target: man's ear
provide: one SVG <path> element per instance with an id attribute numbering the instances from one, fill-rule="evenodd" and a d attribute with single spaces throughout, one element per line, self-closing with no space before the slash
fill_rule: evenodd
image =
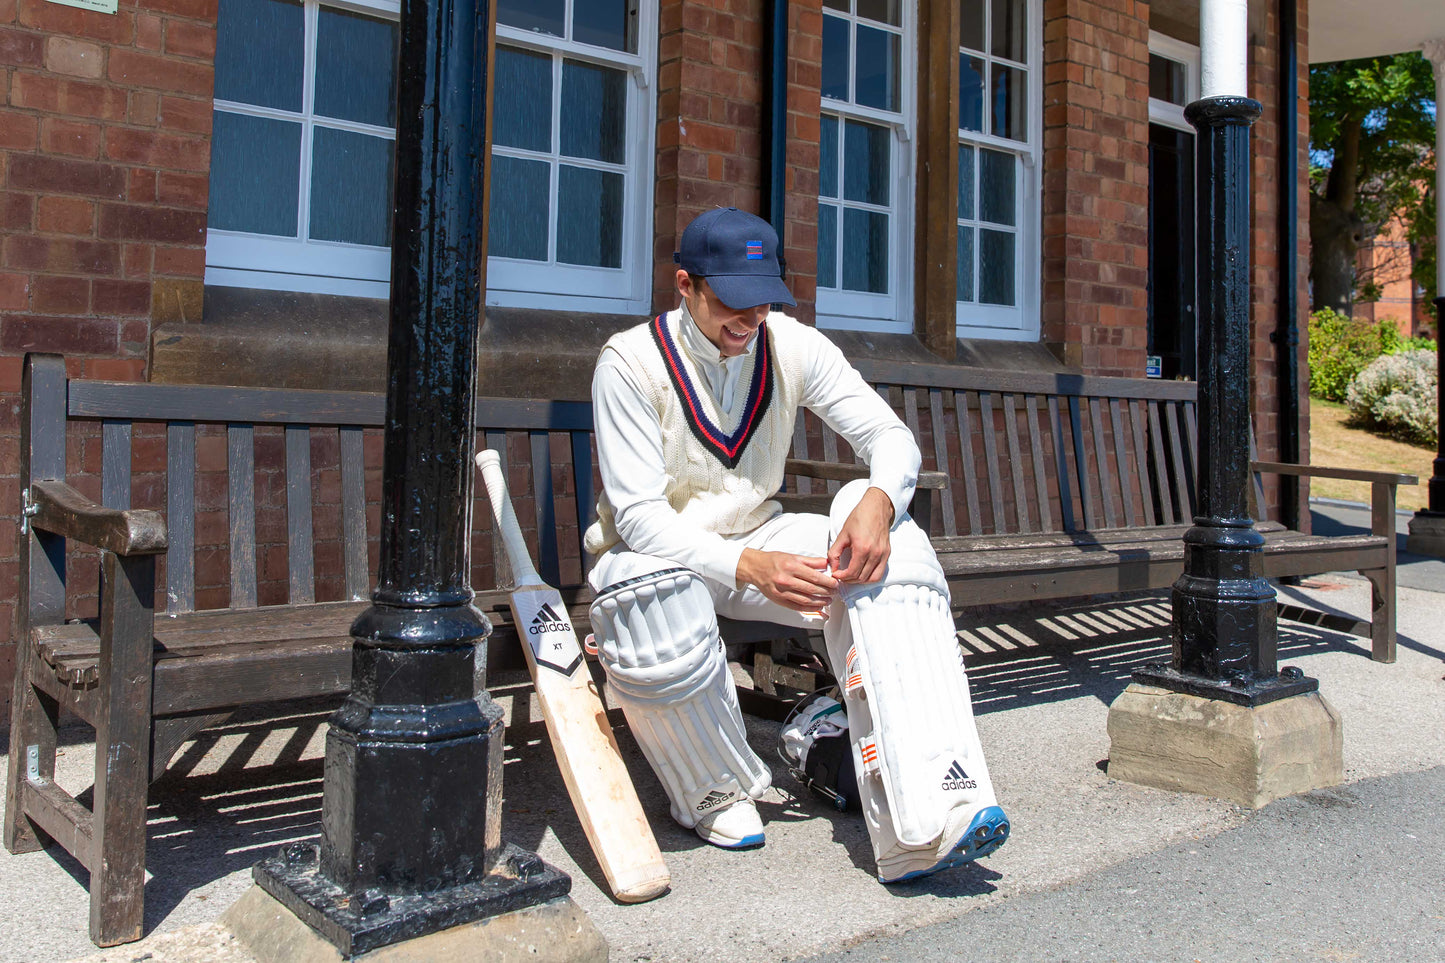
<path id="1" fill-rule="evenodd" d="M 694 288 L 691 277 L 686 270 L 680 269 L 676 272 L 675 278 L 675 282 L 677 290 L 685 299 L 691 297 L 694 292 Z"/>

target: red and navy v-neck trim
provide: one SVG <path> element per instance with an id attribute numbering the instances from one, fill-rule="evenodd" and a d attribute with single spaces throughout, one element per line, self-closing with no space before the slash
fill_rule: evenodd
<path id="1" fill-rule="evenodd" d="M 745 407 L 734 432 L 727 434 L 708 417 L 699 392 L 682 361 L 681 352 L 666 325 L 664 315 L 658 315 L 650 327 L 653 338 L 663 357 L 671 382 L 683 401 L 684 414 L 692 432 L 701 444 L 729 469 L 736 466 L 767 411 L 773 395 L 773 377 L 770 346 L 765 324 L 760 324 L 757 334 L 753 373 L 746 397 Z"/>

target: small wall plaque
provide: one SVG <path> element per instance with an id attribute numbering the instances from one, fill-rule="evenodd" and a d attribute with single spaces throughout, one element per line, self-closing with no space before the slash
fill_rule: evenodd
<path id="1" fill-rule="evenodd" d="M 48 0 L 54 3 L 107 14 L 116 14 L 118 6 L 118 0 Z"/>
<path id="2" fill-rule="evenodd" d="M 1162 360 L 1161 356 L 1146 356 L 1146 377 L 1151 378 L 1162 378 Z"/>

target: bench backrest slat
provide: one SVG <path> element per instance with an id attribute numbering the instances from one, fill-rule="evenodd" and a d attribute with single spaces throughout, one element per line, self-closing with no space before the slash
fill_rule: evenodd
<path id="1" fill-rule="evenodd" d="M 338 430 L 343 544 L 342 548 L 344 585 L 347 599 L 361 600 L 367 597 L 370 585 L 370 571 L 368 550 L 364 455 L 364 429 L 358 426 L 343 425 Z"/>
<path id="2" fill-rule="evenodd" d="M 996 432 L 996 418 L 992 392 L 982 391 L 975 394 L 979 410 L 978 415 L 982 436 L 985 464 L 985 474 L 988 485 L 988 497 L 991 513 L 992 531 L 1000 534 L 1008 530 L 1004 512 L 1004 496 L 999 468 L 999 462 Z"/>
<path id="3" fill-rule="evenodd" d="M 1082 506 L 1085 527 L 1092 529 L 1102 527 L 1102 520 L 1099 516 L 1087 465 L 1081 398 L 1077 396 L 1067 396 L 1067 405 L 1069 413 L 1069 428 L 1072 441 L 1073 463 L 1074 475 L 1070 477 L 1071 481 L 1077 480 L 1080 502 Z"/>
<path id="4" fill-rule="evenodd" d="M 1135 398 L 1125 402 L 1132 439 L 1138 478 L 1140 486 L 1140 500 L 1146 526 L 1154 527 L 1157 523 L 1154 508 L 1154 500 L 1151 496 L 1148 456 L 1145 441 L 1144 420 L 1143 411 L 1146 403 Z"/>
<path id="5" fill-rule="evenodd" d="M 553 586 L 560 585 L 560 569 L 551 463 L 549 434 L 545 431 L 529 431 L 538 550 L 538 569 L 544 581 Z"/>
<path id="6" fill-rule="evenodd" d="M 231 608 L 254 608 L 257 602 L 255 503 L 254 490 L 254 428 L 248 424 L 232 424 L 227 428 L 230 559 Z"/>
<path id="7" fill-rule="evenodd" d="M 167 425 L 167 523 L 168 545 L 165 582 L 166 596 L 165 606 L 168 613 L 176 614 L 194 611 L 195 605 L 195 482 L 196 458 L 195 424 L 187 421 L 175 421 Z"/>
<path id="8" fill-rule="evenodd" d="M 504 542 L 498 538 L 492 538 L 494 581 L 497 588 L 510 590 L 516 585 L 510 562 L 506 554 Z M 500 469 L 510 486 L 509 461 L 507 451 L 507 439 L 506 432 L 502 430 L 485 430 L 484 435 L 486 447 L 496 452 L 498 456 Z M 490 504 L 486 520 L 490 523 Z"/>
<path id="9" fill-rule="evenodd" d="M 964 391 L 955 391 L 954 396 L 957 424 L 957 436 L 959 440 L 962 470 L 965 483 L 965 506 L 967 511 L 969 524 L 969 533 L 976 534 L 982 532 L 982 524 L 974 457 L 973 436 L 967 396 Z"/>
<path id="10" fill-rule="evenodd" d="M 1171 464 L 1174 472 L 1173 489 L 1181 520 L 1191 519 L 1194 513 L 1193 494 L 1192 486 L 1188 484 L 1184 461 L 1183 438 L 1180 432 L 1179 421 L 1175 405 L 1170 404 L 1165 406 L 1165 419 L 1168 435 Z"/>
<path id="11" fill-rule="evenodd" d="M 1035 530 L 1032 525 L 1025 485 L 1025 476 L 1018 431 L 1018 414 L 1016 396 L 1011 392 L 1003 395 L 1005 418 L 1005 429 L 1006 441 L 1009 453 L 1009 466 L 1015 503 L 1015 513 L 1019 532 L 1030 532 Z"/>
<path id="12" fill-rule="evenodd" d="M 1038 397 L 1031 394 L 1025 397 L 1025 409 L 1028 440 L 1033 470 L 1036 504 L 1039 511 L 1041 531 L 1053 531 L 1053 524 L 1047 480 L 1047 474 L 1040 436 Z"/>
<path id="13" fill-rule="evenodd" d="M 1149 401 L 1147 405 L 1148 428 L 1154 469 L 1158 483 L 1156 488 L 1158 492 L 1162 523 L 1166 525 L 1175 525 L 1176 516 L 1174 507 L 1175 501 L 1168 479 L 1168 464 L 1165 458 L 1163 433 L 1159 414 L 1160 402 Z"/>
<path id="14" fill-rule="evenodd" d="M 129 420 L 107 419 L 102 422 L 102 506 L 109 508 L 123 510 L 131 508 L 132 472 L 132 424 Z"/>
<path id="15" fill-rule="evenodd" d="M 312 505 L 310 427 L 297 425 L 287 425 L 284 429 L 286 469 L 286 495 L 288 526 L 288 577 L 291 603 L 315 602 L 315 585 L 313 555 Z"/>
<path id="16" fill-rule="evenodd" d="M 1054 477 L 1058 487 L 1062 527 L 1064 531 L 1076 531 L 1076 521 L 1069 475 L 1061 412 L 1058 395 L 1048 395 L 1047 400 L 1055 456 Z"/>
<path id="17" fill-rule="evenodd" d="M 928 394 L 931 419 L 931 430 L 936 470 L 952 474 L 948 450 L 948 434 L 945 429 L 945 417 L 942 391 L 930 390 Z M 957 534 L 954 500 L 950 491 L 943 491 L 939 499 L 944 532 L 951 535 Z"/>
<path id="18" fill-rule="evenodd" d="M 1110 528 L 1120 527 L 1120 515 L 1116 508 L 1116 492 L 1118 488 L 1118 481 L 1110 470 L 1103 421 L 1103 405 L 1101 399 L 1091 396 L 1087 401 L 1092 435 L 1095 472 L 1093 477 L 1099 481 L 1099 496 L 1104 512 L 1106 524 Z"/>
<path id="19" fill-rule="evenodd" d="M 839 461 L 838 440 L 836 434 L 824 423 L 821 427 L 822 444 L 824 460 L 831 462 Z M 841 486 L 837 480 L 827 480 L 826 485 L 828 494 L 833 495 L 837 493 Z"/>
<path id="20" fill-rule="evenodd" d="M 592 435 L 590 431 L 579 430 L 570 432 L 572 456 L 572 473 L 575 497 L 575 509 L 579 542 L 585 534 L 595 510 L 596 500 L 592 467 Z M 585 551 L 578 551 L 584 578 L 590 566 L 591 559 Z"/>
<path id="21" fill-rule="evenodd" d="M 806 412 L 800 412 L 795 421 L 793 444 L 793 452 L 795 457 L 806 460 L 808 456 L 808 440 Z M 804 476 L 800 476 L 795 479 L 796 490 L 799 495 L 812 495 L 812 479 Z"/>

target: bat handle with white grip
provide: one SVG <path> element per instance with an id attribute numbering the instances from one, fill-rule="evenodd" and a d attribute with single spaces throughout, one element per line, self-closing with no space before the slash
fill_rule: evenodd
<path id="1" fill-rule="evenodd" d="M 477 453 L 475 460 L 481 472 L 497 526 L 497 532 L 501 535 L 518 586 L 544 585 L 533 564 L 512 505 L 505 477 L 502 470 L 498 453 L 490 449 L 485 449 Z"/>

